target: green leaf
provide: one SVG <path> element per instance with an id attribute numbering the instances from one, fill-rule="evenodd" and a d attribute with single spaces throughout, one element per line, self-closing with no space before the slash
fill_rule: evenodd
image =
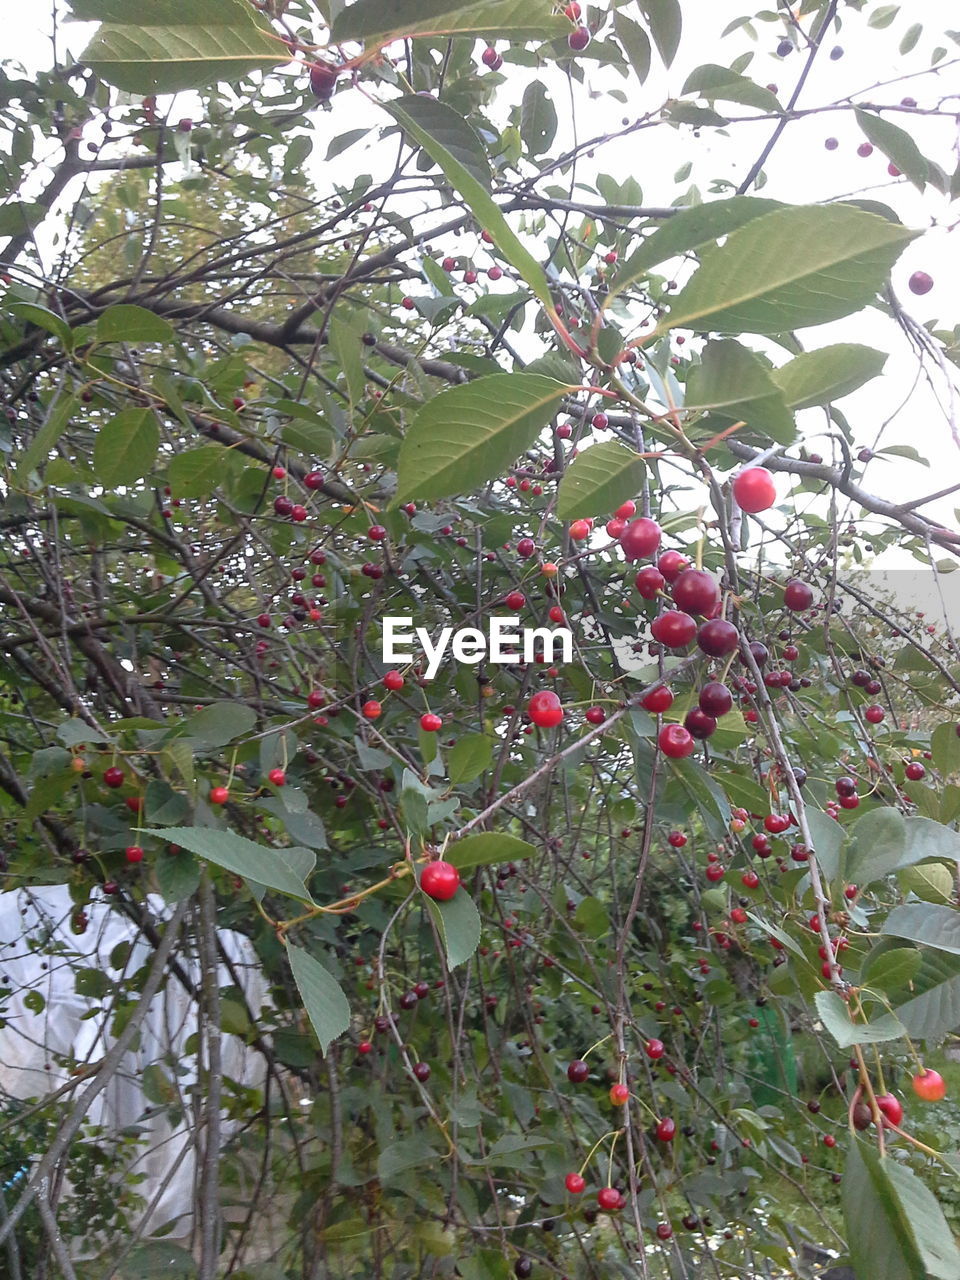
<path id="1" fill-rule="evenodd" d="M 312 905 L 312 900 L 302 880 L 283 857 L 286 851 L 269 848 L 230 831 L 212 828 L 188 827 L 144 828 L 144 834 L 155 836 L 164 841 L 175 843 L 234 874 Z"/>
<path id="2" fill-rule="evenodd" d="M 6 307 L 10 314 L 17 316 L 51 333 L 60 339 L 67 350 L 73 350 L 74 335 L 66 321 L 60 316 L 46 308 L 37 304 L 25 302 L 13 302 Z M 0 237 L 11 233 L 0 230 Z"/>
<path id="3" fill-rule="evenodd" d="M 645 82 L 649 73 L 651 61 L 651 47 L 649 39 L 643 28 L 617 8 L 614 13 L 614 31 L 641 84 Z"/>
<path id="4" fill-rule="evenodd" d="M 931 751 L 934 763 L 938 770 L 946 777 L 960 772 L 960 735 L 956 730 L 955 721 L 938 725 L 934 730 L 931 737 Z"/>
<path id="5" fill-rule="evenodd" d="M 880 951 L 873 950 L 869 953 L 861 971 L 860 980 L 863 986 L 884 992 L 893 992 L 902 989 L 912 980 L 919 970 L 922 962 L 921 952 L 916 947 L 902 947 L 896 946 L 891 949 Z"/>
<path id="6" fill-rule="evenodd" d="M 244 703 L 223 701 L 212 703 L 183 722 L 179 736 L 188 737 L 196 746 L 211 748 L 220 747 L 237 738 L 247 735 L 255 728 L 257 720 L 256 712 Z"/>
<path id="7" fill-rule="evenodd" d="M 796 426 L 769 368 L 758 355 L 731 339 L 709 342 L 704 348 L 701 362 L 690 370 L 686 385 L 684 409 L 708 409 L 731 421 L 741 420 L 783 445 L 790 445 L 796 436 Z"/>
<path id="8" fill-rule="evenodd" d="M 632 450 L 617 442 L 603 441 L 583 450 L 566 469 L 559 487 L 557 513 L 562 520 L 572 520 L 614 511 L 627 499 L 635 498 L 642 490 L 645 474 L 644 461 Z"/>
<path id="9" fill-rule="evenodd" d="M 29 234 L 32 229 L 40 224 L 49 211 L 46 207 L 36 202 L 11 201 L 0 207 L 0 238 L 15 237 Z M 33 304 L 18 304 L 22 306 L 29 306 Z"/>
<path id="10" fill-rule="evenodd" d="M 646 19 L 655 42 L 665 65 L 670 66 L 678 49 L 682 26 L 682 15 L 679 0 L 638 0 L 640 10 Z"/>
<path id="11" fill-rule="evenodd" d="M 182 793 L 177 791 L 165 780 L 153 778 L 148 782 L 145 794 L 145 819 L 152 823 L 162 825 L 173 825 L 183 821 L 188 815 L 190 806 L 188 798 Z"/>
<path id="12" fill-rule="evenodd" d="M 320 1043 L 321 1052 L 325 1054 L 330 1043 L 349 1028 L 350 1022 L 350 1008 L 346 997 L 337 981 L 324 966 L 306 950 L 288 943 L 287 951 L 292 973 L 306 1012 Z"/>
<path id="13" fill-rule="evenodd" d="M 172 341 L 174 336 L 173 326 L 164 319 L 141 307 L 127 304 L 117 304 L 104 311 L 97 320 L 96 335 L 98 342 L 151 343 L 162 343 Z"/>
<path id="14" fill-rule="evenodd" d="M 778 369 L 771 371 L 772 379 L 780 389 L 787 404 L 793 411 L 829 403 L 849 394 L 880 374 L 887 360 L 886 354 L 860 344 L 844 343 L 829 346 L 802 354 Z"/>
<path id="15" fill-rule="evenodd" d="M 200 882 L 200 864 L 194 855 L 182 849 L 174 854 L 162 850 L 154 859 L 153 868 L 159 892 L 166 902 L 171 904 L 189 897 L 198 890 Z"/>
<path id="16" fill-rule="evenodd" d="M 814 998 L 817 1011 L 825 1027 L 842 1050 L 855 1045 L 886 1042 L 899 1039 L 906 1034 L 904 1026 L 895 1015 L 887 1013 L 871 1023 L 855 1022 L 850 1018 L 849 1007 L 836 991 L 829 990 L 819 990 Z"/>
<path id="17" fill-rule="evenodd" d="M 50 410 L 46 419 L 27 448 L 17 459 L 17 464 L 13 479 L 13 483 L 16 488 L 26 489 L 29 475 L 44 462 L 70 424 L 70 418 L 77 405 L 77 398 L 72 395 L 60 395 L 55 404 Z"/>
<path id="18" fill-rule="evenodd" d="M 447 753 L 447 772 L 452 785 L 473 781 L 489 766 L 492 758 L 492 742 L 484 733 L 462 735 Z"/>
<path id="19" fill-rule="evenodd" d="M 757 107 L 765 112 L 778 111 L 781 107 L 774 93 L 745 76 L 736 73 L 731 68 L 713 64 L 704 64 L 693 71 L 688 77 L 681 90 L 681 94 L 695 93 L 700 97 L 710 100 L 722 99 Z"/>
<path id="20" fill-rule="evenodd" d="M 913 903 L 899 906 L 891 912 L 883 926 L 882 933 L 888 936 L 898 937 L 929 946 L 954 955 L 960 955 L 960 911 L 952 907 L 925 903 Z"/>
<path id="21" fill-rule="evenodd" d="M 895 1011 L 911 1037 L 935 1045 L 940 1043 L 960 1025 L 960 955 L 925 948 L 921 953 L 921 964 L 912 981 L 910 993 L 897 1007 Z"/>
<path id="22" fill-rule="evenodd" d="M 331 348 L 336 356 L 346 380 L 350 402 L 355 405 L 362 399 L 365 391 L 366 379 L 362 363 L 360 338 L 357 332 L 339 318 L 334 317 L 329 324 L 329 339 Z"/>
<path id="23" fill-rule="evenodd" d="M 911 135 L 899 126 L 872 112 L 856 107 L 855 114 L 857 123 L 866 138 L 884 154 L 919 190 L 923 190 L 930 176 L 930 166 Z"/>
<path id="24" fill-rule="evenodd" d="M 516 269 L 545 307 L 553 308 L 545 271 L 513 232 L 488 190 L 489 178 L 481 167 L 474 142 L 476 136 L 466 121 L 448 106 L 430 97 L 411 95 L 381 104 L 442 169 L 447 179 L 465 201 L 483 229 L 487 231 L 499 251 Z"/>
<path id="25" fill-rule="evenodd" d="M 753 197 L 734 197 L 687 209 L 671 217 L 665 224 L 645 239 L 639 249 L 624 261 L 610 283 L 610 299 L 646 276 L 652 266 L 713 243 L 719 238 L 768 213 L 785 207 L 780 202 Z"/>
<path id="26" fill-rule="evenodd" d="M 794 206 L 770 212 L 731 233 L 724 244 L 708 257 L 674 301 L 670 313 L 658 324 L 658 334 L 681 326 L 707 330 L 777 334 L 842 318 L 872 301 L 904 247 L 917 233 L 848 204 L 825 206 Z"/>
<path id="27" fill-rule="evenodd" d="M 960 1274 L 960 1252 L 952 1231 L 937 1200 L 922 1180 L 904 1163 L 888 1158 L 881 1162 L 887 1177 L 899 1202 L 903 1219 L 907 1223 L 922 1259 L 926 1276 L 933 1280 L 955 1280 Z"/>
<path id="28" fill-rule="evenodd" d="M 254 70 L 266 70 L 290 61 L 290 52 L 280 39 L 259 21 L 255 9 L 244 0 L 208 0 L 193 9 L 171 0 L 155 0 L 148 6 L 84 0 L 74 8 L 75 16 L 105 16 L 105 20 L 80 58 L 104 81 L 128 92 L 145 95 L 172 92 L 240 78 Z"/>
<path id="29" fill-rule="evenodd" d="M 807 806 L 805 815 L 813 842 L 813 846 L 817 861 L 827 881 L 834 881 L 841 873 L 842 853 L 846 838 L 844 828 L 836 821 L 820 810 Z"/>
<path id="30" fill-rule="evenodd" d="M 457 5 L 453 0 L 394 0 L 388 5 L 381 0 L 359 0 L 339 12 L 333 21 L 332 40 L 336 43 L 351 40 L 382 44 L 397 36 L 463 34 L 481 34 L 489 38 L 546 40 L 569 32 L 569 23 L 555 14 L 552 6 L 544 0 L 486 0 L 482 3 Z"/>
<path id="31" fill-rule="evenodd" d="M 590 938 L 596 940 L 610 932 L 611 924 L 607 909 L 599 899 L 593 896 L 588 896 L 583 898 L 577 906 L 572 918 L 573 927 Z"/>
<path id="32" fill-rule="evenodd" d="M 906 847 L 897 867 L 907 867 L 928 859 L 949 859 L 960 863 L 960 833 L 930 818 L 915 815 L 906 819 Z"/>
<path id="33" fill-rule="evenodd" d="M 222 447 L 215 445 L 203 445 L 175 455 L 171 460 L 167 469 L 167 478 L 175 497 L 208 497 L 226 477 L 231 455 Z"/>
<path id="34" fill-rule="evenodd" d="M 450 900 L 439 902 L 424 895 L 424 901 L 439 931 L 444 947 L 449 968 L 454 968 L 470 959 L 479 945 L 481 934 L 481 920 L 474 901 L 462 886 Z"/>
<path id="35" fill-rule="evenodd" d="M 478 866 L 518 861 L 536 855 L 537 851 L 534 846 L 511 835 L 491 832 L 463 838 L 450 846 L 444 854 L 445 859 L 461 871 Z"/>
<path id="36" fill-rule="evenodd" d="M 570 388 L 538 375 L 517 373 L 491 375 L 439 393 L 418 412 L 403 441 L 399 456 L 396 504 L 417 498 L 432 499 L 470 493 L 488 481 L 500 477 L 522 452 L 532 446 Z"/>
<path id="37" fill-rule="evenodd" d="M 93 468 L 97 479 L 108 489 L 129 485 L 149 474 L 156 459 L 160 438 L 159 429 L 153 409 L 123 409 L 97 431 L 93 453 Z"/>
<path id="38" fill-rule="evenodd" d="M 556 110 L 544 84 L 539 79 L 528 84 L 523 95 L 520 112 L 520 132 L 529 157 L 540 156 L 550 149 L 557 132 L 558 119 Z"/>
<path id="39" fill-rule="evenodd" d="M 904 817 L 894 808 L 884 807 L 870 811 L 857 820 L 850 829 L 851 844 L 847 852 L 845 874 L 848 879 L 860 885 L 869 884 L 887 875 L 900 865 L 907 846 L 907 827 Z"/>
<path id="40" fill-rule="evenodd" d="M 441 1155 L 437 1148 L 425 1135 L 414 1135 L 382 1147 L 377 1160 L 377 1175 L 381 1182 L 388 1182 L 411 1169 L 427 1165 L 435 1166 Z"/>
<path id="41" fill-rule="evenodd" d="M 853 1139 L 849 1145 L 842 1183 L 842 1198 L 848 1248 L 855 1274 L 870 1280 L 929 1280 L 908 1222 L 904 1220 L 900 1205 L 886 1172 L 887 1161 L 882 1162 L 872 1147 L 858 1139 Z"/>

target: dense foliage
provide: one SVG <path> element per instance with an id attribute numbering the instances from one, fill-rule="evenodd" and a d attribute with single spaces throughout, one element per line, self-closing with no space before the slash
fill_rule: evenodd
<path id="1" fill-rule="evenodd" d="M 124 1174 L 139 1138 L 86 1125 L 82 1087 L 9 1102 L 0 1118 L 0 1252 L 10 1275 L 295 1277 L 806 1276 L 846 1258 L 858 1280 L 958 1280 L 959 1072 L 949 1058 L 960 1022 L 960 669 L 949 573 L 957 567 L 954 317 L 915 315 L 944 265 L 919 228 L 954 221 L 960 176 L 950 149 L 957 34 L 923 25 L 937 7 L 822 0 L 757 12 L 661 0 L 553 7 L 549 0 L 202 0 L 69 0 L 70 15 L 98 23 L 81 58 L 1 71 L 3 141 L 0 489 L 0 888 L 68 885 L 74 935 L 121 911 L 148 940 L 153 961 L 76 954 L 76 993 L 132 1048 L 152 990 L 176 984 L 196 1003 L 197 1031 L 142 1074 L 148 1103 L 192 1124 L 204 1183 L 194 1216 L 137 1245 L 146 1192 Z M 442 627 L 487 629 L 493 617 L 574 636 L 566 662 L 539 637 L 507 661 L 427 661 Z M 246 934 L 271 987 L 265 1003 L 218 977 L 217 929 Z M 0 1038 L 61 1016 L 40 983 L 0 988 Z M 241 1036 L 266 1065 L 262 1088 L 221 1071 L 219 1029 Z M 106 1043 L 55 1059 L 79 1087 L 124 1070 Z M 385 661 L 387 618 L 424 630 L 407 660 Z"/>

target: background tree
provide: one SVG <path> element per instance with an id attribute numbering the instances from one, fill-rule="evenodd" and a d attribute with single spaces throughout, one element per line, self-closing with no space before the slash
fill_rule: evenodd
<path id="1" fill-rule="evenodd" d="M 82 991 L 119 1036 L 154 983 L 176 984 L 196 1005 L 197 1032 L 144 1079 L 146 1102 L 179 1115 L 188 1094 L 203 1184 L 189 1238 L 116 1248 L 135 1205 L 86 1221 L 69 1207 L 59 1179 L 103 1190 L 98 1167 L 83 1169 L 83 1093 L 51 1139 L 60 1094 L 4 1124 L 6 1258 L 24 1274 L 239 1276 L 777 1276 L 847 1256 L 858 1280 L 960 1276 L 951 1188 L 960 1112 L 942 1090 L 960 1014 L 956 897 L 960 795 L 952 517 L 956 328 L 910 314 L 943 271 L 904 267 L 919 224 L 951 220 L 951 34 L 889 6 L 828 2 L 736 13 L 701 63 L 703 13 L 670 0 L 606 6 L 358 0 L 353 5 L 207 0 L 201 10 L 73 0 L 72 16 L 100 22 L 80 60 L 5 76 L 3 388 L 5 400 L 0 736 L 7 889 L 66 884 L 78 937 L 106 907 L 125 913 L 153 948 L 153 964 Z M 409 615 L 415 627 L 484 627 L 493 614 L 574 631 L 575 658 L 471 664 L 384 661 L 383 618 Z M 264 1006 L 218 968 L 224 926 L 249 938 L 272 988 Z M 223 1071 L 219 1031 L 243 1035 L 266 1069 L 261 1089 Z M 908 568 L 892 593 L 858 566 L 920 566 L 931 604 Z M 928 431 L 908 430 L 890 407 L 912 384 Z M 924 438 L 943 476 L 907 495 Z M 122 1065 L 63 1056 L 57 1066 L 99 1082 Z M 842 69 L 849 44 L 871 49 L 869 85 Z"/>

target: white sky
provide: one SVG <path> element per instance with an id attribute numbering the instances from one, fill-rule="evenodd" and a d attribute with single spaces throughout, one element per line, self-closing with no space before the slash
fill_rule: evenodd
<path id="1" fill-rule="evenodd" d="M 904 179 L 890 179 L 880 152 L 865 160 L 855 154 L 862 137 L 850 111 L 827 111 L 792 123 L 766 166 L 768 182 L 762 194 L 798 204 L 860 194 L 892 204 L 906 223 L 927 233 L 906 249 L 892 277 L 902 304 L 922 323 L 935 318 L 946 329 L 956 322 L 960 294 L 959 203 L 952 206 L 930 187 L 922 196 Z M 880 313 L 871 309 L 859 316 L 801 334 L 808 348 L 842 340 L 866 343 L 890 354 L 885 376 L 839 402 L 861 445 L 910 443 L 931 462 L 930 470 L 901 459 L 871 462 L 863 481 L 865 487 L 893 500 L 914 499 L 960 480 L 960 454 L 943 413 L 897 327 Z M 954 8 L 941 0 L 911 0 L 885 32 L 866 29 L 868 13 L 845 12 L 843 31 L 825 42 L 845 49 L 839 61 L 819 57 L 798 105 L 802 108 L 826 106 L 846 94 L 861 102 L 896 103 L 910 93 L 924 109 L 954 94 L 947 108 L 960 110 L 960 67 L 925 75 L 932 49 L 938 42 L 948 48 L 948 61 L 960 48 L 941 36 Z M 801 53 L 780 60 L 773 52 L 784 31 L 778 24 L 757 23 L 760 41 L 754 46 L 741 31 L 720 42 L 722 28 L 747 8 L 734 0 L 684 1 L 684 11 L 697 14 L 685 32 L 676 63 L 667 73 L 654 53 L 652 74 L 642 87 L 584 60 L 591 96 L 576 88 L 580 139 L 618 129 L 621 117 L 642 115 L 679 91 L 692 68 L 705 62 L 727 62 L 747 48 L 759 50 L 746 72 L 761 84 L 775 83 L 786 102 L 804 62 Z M 649 204 L 668 204 L 693 181 L 708 199 L 710 178 L 741 180 L 773 128 L 771 121 L 732 125 L 726 138 L 707 128 L 697 141 L 688 129 L 654 128 L 596 149 L 595 171 L 636 177 Z M 387 124 L 381 112 L 356 89 L 336 94 L 332 109 L 310 113 L 317 140 L 311 167 L 320 191 L 345 172 L 378 172 L 381 157 L 395 157 L 395 142 L 377 146 L 375 132 L 331 167 L 322 163 L 329 141 L 349 129 Z M 6 4 L 4 55 L 34 66 L 47 64 L 50 54 L 48 11 Z M 949 174 L 958 166 L 958 117 L 940 119 L 894 116 L 915 135 L 922 150 Z M 508 80 L 501 91 L 502 110 L 518 104 L 532 73 L 507 63 Z M 61 38 L 79 55 L 92 29 L 88 23 L 61 26 Z M 562 122 L 568 114 L 569 102 L 563 76 L 554 72 L 546 77 Z M 957 528 L 958 495 L 924 509 L 950 527 Z M 918 299 L 906 290 L 907 278 L 919 268 L 934 277 L 934 290 Z M 916 22 L 925 27 L 915 50 L 901 57 L 896 49 L 907 28 Z M 823 429 L 822 414 L 801 414 L 801 426 L 813 434 Z M 599 93 L 599 86 L 623 88 L 629 101 L 623 106 Z M 687 160 L 694 162 L 690 179 L 677 184 L 674 173 Z M 190 114 L 190 95 L 182 95 L 172 115 Z M 894 568 L 915 565 L 907 555 L 886 559 Z M 839 149 L 828 153 L 822 144 L 827 136 L 839 138 Z M 830 456 L 826 443 L 811 437 L 809 447 Z M 930 371 L 945 402 L 944 380 L 935 368 Z M 582 161 L 576 177 L 590 180 L 589 161 Z M 750 110 L 729 104 L 729 114 L 750 115 Z M 551 152 L 570 140 L 561 133 Z M 564 185 L 569 175 L 550 179 Z"/>

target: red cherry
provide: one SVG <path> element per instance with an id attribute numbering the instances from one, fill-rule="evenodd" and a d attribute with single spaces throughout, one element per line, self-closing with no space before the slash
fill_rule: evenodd
<path id="1" fill-rule="evenodd" d="M 701 711 L 715 719 L 725 715 L 732 709 L 733 697 L 726 685 L 718 681 L 711 681 L 704 685 L 699 694 L 698 704 Z"/>
<path id="2" fill-rule="evenodd" d="M 606 713 L 602 707 L 594 706 L 588 709 L 585 714 L 585 718 L 591 725 L 600 725 L 606 718 Z"/>
<path id="3" fill-rule="evenodd" d="M 566 1175 L 565 1180 L 565 1185 L 568 1192 L 575 1195 L 579 1195 L 584 1191 L 586 1184 L 585 1180 L 579 1173 L 571 1172 Z"/>
<path id="4" fill-rule="evenodd" d="M 658 746 L 660 751 L 669 758 L 677 759 L 689 756 L 695 750 L 695 741 L 691 734 L 684 726 L 677 724 L 669 724 L 662 728 L 658 736 Z"/>
<path id="5" fill-rule="evenodd" d="M 606 523 L 606 533 L 613 539 L 619 539 L 621 535 L 626 527 L 626 523 L 624 520 L 614 517 Z"/>
<path id="6" fill-rule="evenodd" d="M 825 1134 L 822 1140 L 824 1146 L 830 1148 L 836 1147 L 837 1138 L 831 1134 Z"/>
<path id="7" fill-rule="evenodd" d="M 689 614 L 675 610 L 666 610 L 655 619 L 651 627 L 652 636 L 660 643 L 670 648 L 685 648 L 692 642 L 697 633 L 697 622 Z"/>
<path id="8" fill-rule="evenodd" d="M 441 860 L 430 862 L 423 868 L 420 880 L 420 888 L 429 897 L 438 901 L 447 901 L 454 897 L 460 884 L 460 874 L 456 867 L 448 862 Z"/>
<path id="9" fill-rule="evenodd" d="M 319 471 L 310 471 L 303 476 L 303 483 L 305 487 L 311 490 L 317 490 L 321 488 L 324 482 L 323 473 Z"/>
<path id="10" fill-rule="evenodd" d="M 412 1073 L 419 1082 L 424 1083 L 430 1078 L 431 1070 L 429 1064 L 422 1062 L 417 1062 L 412 1069 Z"/>
<path id="11" fill-rule="evenodd" d="M 644 517 L 630 521 L 619 536 L 620 544 L 627 559 L 633 561 L 650 557 L 659 545 L 661 536 L 661 528 L 654 520 Z"/>
<path id="12" fill-rule="evenodd" d="M 610 1103 L 616 1106 L 621 1106 L 625 1104 L 629 1098 L 629 1089 L 627 1085 L 622 1083 L 618 1083 L 611 1086 L 609 1093 Z"/>
<path id="13" fill-rule="evenodd" d="M 907 779 L 915 781 L 922 779 L 925 775 L 926 771 L 924 766 L 918 761 L 908 763 L 905 769 L 905 775 Z"/>
<path id="14" fill-rule="evenodd" d="M 641 704 L 645 709 L 654 714 L 659 714 L 668 710 L 674 701 L 674 696 L 671 689 L 665 685 L 657 685 L 646 693 L 641 700 Z"/>
<path id="15" fill-rule="evenodd" d="M 387 537 L 387 529 L 381 525 L 373 525 L 368 530 L 368 538 L 373 541 L 384 541 Z"/>
<path id="16" fill-rule="evenodd" d="M 653 600 L 663 588 L 666 581 L 661 572 L 655 566 L 651 565 L 645 567 L 638 572 L 635 579 L 635 586 L 644 600 Z"/>
<path id="17" fill-rule="evenodd" d="M 657 1060 L 664 1057 L 665 1047 L 662 1041 L 656 1038 L 652 1038 L 646 1041 L 645 1047 L 645 1051 L 648 1057 L 652 1060 Z"/>
<path id="18" fill-rule="evenodd" d="M 581 541 L 588 537 L 591 530 L 590 522 L 586 520 L 577 520 L 571 523 L 569 531 L 572 539 L 576 541 Z"/>
<path id="19" fill-rule="evenodd" d="M 931 1069 L 927 1069 L 913 1077 L 911 1082 L 914 1092 L 920 1099 L 930 1102 L 940 1101 L 946 1095 L 946 1083 L 939 1073 Z"/>
<path id="20" fill-rule="evenodd" d="M 656 1236 L 662 1241 L 669 1240 L 673 1234 L 672 1226 L 668 1223 L 659 1223 L 656 1228 Z"/>
<path id="21" fill-rule="evenodd" d="M 564 717 L 564 711 L 559 698 L 553 691 L 543 690 L 534 694 L 530 699 L 527 706 L 527 712 L 532 722 L 540 728 L 553 728 L 560 724 Z"/>
<path id="22" fill-rule="evenodd" d="M 362 707 L 362 713 L 365 718 L 373 720 L 379 717 L 382 711 L 382 707 L 379 701 L 371 699 L 365 702 Z"/>
<path id="23" fill-rule="evenodd" d="M 522 592 L 515 590 L 507 594 L 503 601 L 510 610 L 519 612 L 523 609 L 526 603 L 526 599 Z"/>
<path id="24" fill-rule="evenodd" d="M 760 882 L 758 874 L 755 871 L 749 870 L 741 875 L 741 882 L 747 889 L 754 889 L 758 887 Z"/>
<path id="25" fill-rule="evenodd" d="M 139 813 L 143 810 L 144 802 L 143 797 L 139 796 L 127 796 L 124 802 L 127 808 L 134 813 Z"/>
<path id="26" fill-rule="evenodd" d="M 567 1077 L 573 1083 L 582 1083 L 588 1078 L 589 1072 L 589 1065 L 583 1060 L 574 1060 L 567 1066 Z"/>
<path id="27" fill-rule="evenodd" d="M 115 789 L 121 787 L 124 781 L 125 775 L 123 770 L 115 766 L 111 766 L 105 770 L 103 777 L 103 781 L 106 786 Z"/>
<path id="28" fill-rule="evenodd" d="M 658 1140 L 662 1142 L 669 1142 L 674 1139 L 676 1132 L 676 1125 L 674 1120 L 668 1116 L 660 1120 L 657 1125 L 655 1131 L 655 1135 Z"/>
<path id="29" fill-rule="evenodd" d="M 693 707 L 684 718 L 684 726 L 695 739 L 703 740 L 709 737 L 717 730 L 717 719 L 705 713 L 698 707 Z"/>
<path id="30" fill-rule="evenodd" d="M 657 567 L 659 571 L 669 583 L 673 583 L 679 575 L 689 564 L 689 560 L 680 553 L 674 550 L 669 550 L 660 555 L 657 561 Z"/>
<path id="31" fill-rule="evenodd" d="M 787 815 L 769 814 L 764 819 L 764 825 L 766 830 L 772 834 L 779 834 L 786 830 L 790 825 L 790 819 Z"/>
<path id="32" fill-rule="evenodd" d="M 867 707 L 864 714 L 867 721 L 872 724 L 878 724 L 882 722 L 885 717 L 885 712 L 883 708 L 875 703 Z"/>
<path id="33" fill-rule="evenodd" d="M 934 282 L 931 276 L 925 272 L 921 271 L 916 271 L 910 277 L 908 283 L 908 287 L 913 294 L 918 295 L 924 295 L 932 289 Z"/>
<path id="34" fill-rule="evenodd" d="M 793 612 L 802 612 L 810 608 L 813 602 L 813 592 L 810 586 L 801 580 L 797 579 L 790 579 L 784 589 L 784 605 Z"/>
<path id="35" fill-rule="evenodd" d="M 590 41 L 590 33 L 587 27 L 583 26 L 578 26 L 568 35 L 568 45 L 571 50 L 575 52 L 579 52 L 586 48 Z"/>
<path id="36" fill-rule="evenodd" d="M 615 510 L 614 514 L 616 518 L 626 521 L 630 519 L 635 515 L 637 508 L 636 503 L 632 500 L 628 500 Z"/>
<path id="37" fill-rule="evenodd" d="M 284 787 L 286 780 L 286 776 L 284 770 L 279 768 L 269 770 L 268 779 L 271 784 L 278 787 Z"/>
<path id="38" fill-rule="evenodd" d="M 708 881 L 715 883 L 720 881 L 725 876 L 725 868 L 718 863 L 712 863 L 705 869 L 705 875 Z"/>
<path id="39" fill-rule="evenodd" d="M 523 558 L 528 558 L 535 554 L 536 549 L 536 545 L 532 539 L 528 538 L 521 538 L 517 544 L 517 553 Z"/>
<path id="40" fill-rule="evenodd" d="M 903 1118 L 903 1107 L 899 1100 L 893 1094 L 885 1094 L 876 1096 L 877 1106 L 885 1118 L 890 1124 L 899 1126 Z"/>
<path id="41" fill-rule="evenodd" d="M 360 1041 L 357 1047 L 358 1053 L 365 1056 L 369 1054 L 373 1051 L 373 1046 L 371 1042 L 367 1041 Z"/>
<path id="42" fill-rule="evenodd" d="M 488 67 L 493 67 L 496 63 L 500 56 L 496 48 L 489 46 L 484 49 L 480 60 Z M 444 259 L 444 270 L 452 270 L 455 264 L 454 259 Z M 448 260 L 452 264 L 448 269 L 446 265 Z"/>
<path id="43" fill-rule="evenodd" d="M 225 804 L 229 797 L 229 791 L 227 787 L 223 786 L 214 786 L 210 791 L 208 797 L 211 804 L 220 805 Z"/>
<path id="44" fill-rule="evenodd" d="M 720 601 L 720 588 L 713 575 L 703 570 L 693 569 L 685 569 L 677 577 L 672 588 L 672 597 L 677 608 L 691 614 L 709 615 L 711 611 Z"/>
<path id="45" fill-rule="evenodd" d="M 427 732 L 437 732 L 442 726 L 442 718 L 434 713 L 426 713 L 421 716 L 420 722 L 421 729 Z"/>
<path id="46" fill-rule="evenodd" d="M 133 864 L 141 862 L 144 856 L 144 852 L 143 848 L 137 845 L 126 846 L 125 852 L 126 862 Z"/>
<path id="47" fill-rule="evenodd" d="M 393 670 L 386 672 L 383 678 L 383 683 L 386 688 L 391 691 L 397 691 L 403 687 L 405 682 L 403 677 L 398 671 Z"/>
<path id="48" fill-rule="evenodd" d="M 742 510 L 750 514 L 756 514 L 773 506 L 777 497 L 776 488 L 772 474 L 765 467 L 753 467 L 739 473 L 733 481 L 733 496 Z"/>
<path id="49" fill-rule="evenodd" d="M 317 62 L 311 66 L 309 75 L 310 87 L 315 96 L 322 101 L 329 100 L 333 94 L 339 73 L 339 68 L 325 62 Z"/>
<path id="50" fill-rule="evenodd" d="M 687 836 L 682 831 L 671 831 L 668 836 L 668 844 L 674 848 L 682 848 L 687 844 L 688 840 Z"/>
<path id="51" fill-rule="evenodd" d="M 615 1187 L 602 1187 L 597 1194 L 597 1201 L 599 1208 L 609 1212 L 615 1211 L 621 1207 L 621 1194 Z"/>
<path id="52" fill-rule="evenodd" d="M 734 652 L 739 644 L 739 632 L 733 624 L 721 618 L 716 618 L 702 624 L 697 633 L 697 642 L 702 651 L 713 657 L 724 657 Z"/>

